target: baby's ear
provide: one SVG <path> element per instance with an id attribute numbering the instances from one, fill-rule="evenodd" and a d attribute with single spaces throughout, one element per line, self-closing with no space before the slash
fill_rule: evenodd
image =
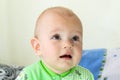
<path id="1" fill-rule="evenodd" d="M 38 39 L 37 38 L 33 38 L 32 37 L 31 42 L 32 47 L 37 55 L 40 56 L 40 44 Z"/>

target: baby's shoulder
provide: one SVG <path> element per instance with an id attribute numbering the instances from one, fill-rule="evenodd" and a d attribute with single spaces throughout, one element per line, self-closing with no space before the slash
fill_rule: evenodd
<path id="1" fill-rule="evenodd" d="M 40 66 L 39 62 L 36 62 L 28 66 L 26 66 L 23 70 L 23 71 L 28 72 L 29 71 L 30 72 L 35 71 L 33 72 L 38 71 L 41 69 Z"/>
<path id="2" fill-rule="evenodd" d="M 74 75 L 78 75 L 80 77 L 84 80 L 84 79 L 87 80 L 85 79 L 90 80 L 94 80 L 94 78 L 92 74 L 89 70 L 85 68 L 80 66 L 76 66 L 76 67 L 73 73 Z"/>
<path id="3" fill-rule="evenodd" d="M 19 75 L 17 79 L 15 80 L 38 80 L 40 78 L 41 70 L 42 70 L 40 66 L 39 62 L 35 62 L 37 63 L 34 63 L 30 65 L 25 67 Z"/>
<path id="4" fill-rule="evenodd" d="M 78 66 L 75 67 L 75 70 L 77 70 L 81 72 L 81 71 L 85 72 L 83 71 L 87 72 L 85 71 L 90 72 L 88 69 L 78 65 Z"/>
<path id="5" fill-rule="evenodd" d="M 77 66 L 76 65 L 75 70 L 74 72 L 78 74 L 90 75 L 91 73 L 89 70 L 81 66 Z"/>

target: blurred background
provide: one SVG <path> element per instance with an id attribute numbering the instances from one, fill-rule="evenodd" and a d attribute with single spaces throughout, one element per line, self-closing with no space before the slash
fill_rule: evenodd
<path id="1" fill-rule="evenodd" d="M 63 6 L 69 8 L 76 13 L 81 20 L 83 25 L 84 33 L 83 45 L 83 49 L 87 49 L 104 48 L 110 49 L 111 48 L 120 48 L 120 4 L 119 6 L 120 0 L 0 0 L 0 63 L 8 64 L 21 65 L 28 65 L 38 60 L 40 58 L 36 56 L 32 48 L 30 43 L 30 39 L 33 37 L 33 33 L 35 25 L 36 20 L 40 13 L 45 9 L 49 7 L 56 6 Z"/>

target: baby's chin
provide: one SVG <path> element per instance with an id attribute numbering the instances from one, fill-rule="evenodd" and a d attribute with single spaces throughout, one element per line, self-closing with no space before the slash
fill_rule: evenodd
<path id="1" fill-rule="evenodd" d="M 77 65 L 70 66 L 66 65 L 68 66 L 64 66 L 60 67 L 61 73 L 63 73 L 70 70 L 76 66 Z"/>

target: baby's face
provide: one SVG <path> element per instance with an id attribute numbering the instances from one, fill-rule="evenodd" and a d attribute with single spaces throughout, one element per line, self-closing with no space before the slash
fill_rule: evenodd
<path id="1" fill-rule="evenodd" d="M 57 73 L 61 73 L 66 71 L 70 69 L 78 64 L 81 58 L 82 50 L 82 26 L 80 22 L 77 19 L 69 17 L 62 17 L 56 14 L 48 14 L 40 21 L 40 25 L 38 25 L 42 27 L 40 29 L 39 36 L 40 46 L 41 58 L 43 61 L 49 68 Z"/>

